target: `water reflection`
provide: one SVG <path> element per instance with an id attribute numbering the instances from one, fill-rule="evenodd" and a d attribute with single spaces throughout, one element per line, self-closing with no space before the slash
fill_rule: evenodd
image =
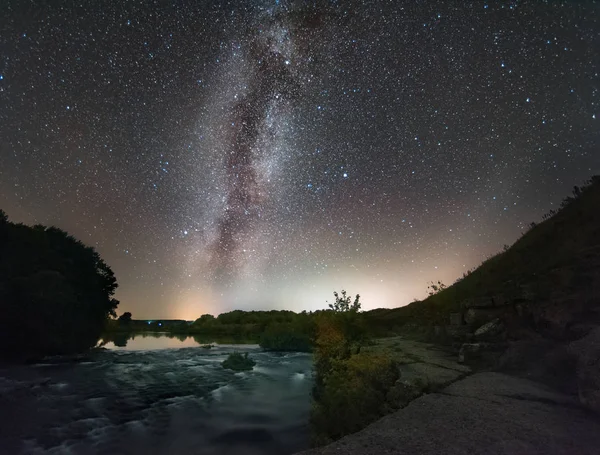
<path id="1" fill-rule="evenodd" d="M 214 344 L 257 344 L 257 339 L 246 339 L 227 337 L 213 337 L 202 335 L 175 334 L 162 332 L 143 332 L 139 333 L 127 332 L 114 332 L 104 334 L 99 341 L 99 346 L 113 350 L 121 350 L 132 351 L 162 349 L 194 347 L 202 346 L 208 348 Z"/>

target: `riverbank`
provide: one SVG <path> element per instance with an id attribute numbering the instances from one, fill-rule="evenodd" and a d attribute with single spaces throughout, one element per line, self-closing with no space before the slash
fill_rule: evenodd
<path id="1" fill-rule="evenodd" d="M 575 397 L 560 393 L 536 382 L 499 373 L 487 372 L 474 374 L 438 391 L 426 394 L 414 400 L 404 408 L 381 419 L 355 434 L 349 435 L 329 445 L 302 452 L 298 455 L 321 455 L 440 454 L 454 455 L 515 454 L 596 454 L 600 445 L 600 419 L 582 407 Z"/>
<path id="2" fill-rule="evenodd" d="M 400 372 L 400 378 L 396 387 L 394 395 L 388 397 L 393 407 L 398 408 L 403 407 L 420 395 L 439 390 L 452 383 L 473 373 L 473 371 L 469 366 L 459 363 L 456 355 L 453 351 L 438 345 L 412 340 L 399 336 L 379 339 L 373 345 L 363 348 L 366 351 L 384 355 L 395 361 Z"/>

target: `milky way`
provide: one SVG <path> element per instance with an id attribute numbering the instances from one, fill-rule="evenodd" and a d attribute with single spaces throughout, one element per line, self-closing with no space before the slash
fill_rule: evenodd
<path id="1" fill-rule="evenodd" d="M 399 306 L 426 295 L 427 282 L 441 280 L 448 284 L 521 235 L 523 231 L 591 175 L 600 173 L 600 31 L 598 2 L 485 1 L 477 2 L 420 1 L 182 1 L 163 4 L 124 2 L 52 5 L 6 0 L 0 22 L 0 206 L 15 222 L 55 224 L 96 248 L 118 276 L 120 310 L 141 318 L 194 318 L 203 313 L 255 308 L 323 309 L 335 289 L 361 294 L 365 308 Z"/>
<path id="2" fill-rule="evenodd" d="M 218 277 L 230 279 L 235 278 L 238 267 L 236 260 L 239 256 L 239 250 L 247 243 L 246 237 L 251 236 L 259 220 L 265 191 L 256 168 L 257 155 L 273 153 L 269 150 L 261 150 L 261 146 L 268 148 L 275 146 L 270 142 L 259 144 L 259 138 L 264 134 L 269 111 L 278 110 L 280 104 L 288 102 L 294 95 L 297 84 L 290 68 L 292 55 L 285 55 L 285 49 L 291 49 L 286 30 L 279 30 L 279 24 L 275 23 L 269 27 L 257 26 L 248 42 L 248 58 L 251 62 L 252 68 L 246 91 L 232 108 L 231 137 L 231 149 L 225 158 L 225 167 L 227 171 L 227 199 L 225 209 L 218 223 L 218 235 L 211 252 L 210 268 Z"/>

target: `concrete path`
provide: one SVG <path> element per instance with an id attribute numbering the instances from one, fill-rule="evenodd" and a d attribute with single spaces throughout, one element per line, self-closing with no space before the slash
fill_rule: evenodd
<path id="1" fill-rule="evenodd" d="M 557 454 L 600 454 L 600 421 L 597 416 L 581 408 L 577 399 L 553 391 L 535 382 L 498 373 L 478 373 L 456 382 L 439 392 L 424 395 L 414 400 L 404 408 L 377 421 L 361 431 L 322 448 L 302 452 L 303 455 L 338 455 L 429 454 L 433 455 L 448 454 L 456 455 L 499 454 L 548 455 Z"/>

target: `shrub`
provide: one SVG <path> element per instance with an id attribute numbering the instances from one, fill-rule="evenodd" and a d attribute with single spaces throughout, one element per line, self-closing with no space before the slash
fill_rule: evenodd
<path id="1" fill-rule="evenodd" d="M 356 432 L 390 411 L 390 406 L 387 402 L 386 397 L 389 391 L 400 377 L 400 373 L 396 362 L 387 356 L 369 353 L 353 354 L 346 360 L 336 359 L 331 362 L 331 368 L 322 381 L 322 385 L 314 390 L 315 399 L 311 415 L 311 423 L 313 427 L 313 444 L 322 445 L 348 434 Z"/>
<path id="2" fill-rule="evenodd" d="M 311 340 L 308 334 L 297 332 L 294 328 L 289 325 L 276 325 L 274 326 L 269 326 L 260 337 L 259 344 L 263 349 L 270 351 L 283 351 L 306 352 L 312 352 Z"/>
<path id="3" fill-rule="evenodd" d="M 329 307 L 333 310 L 316 315 L 315 358 L 315 383 L 313 389 L 313 407 L 311 415 L 311 424 L 313 431 L 313 445 L 322 445 L 350 433 L 356 432 L 391 410 L 387 397 L 400 375 L 396 362 L 386 355 L 362 352 L 360 348 L 368 343 L 363 315 L 359 312 L 360 306 L 358 294 L 352 306 L 349 298 L 342 290 L 341 297 L 335 293 L 336 303 Z"/>

